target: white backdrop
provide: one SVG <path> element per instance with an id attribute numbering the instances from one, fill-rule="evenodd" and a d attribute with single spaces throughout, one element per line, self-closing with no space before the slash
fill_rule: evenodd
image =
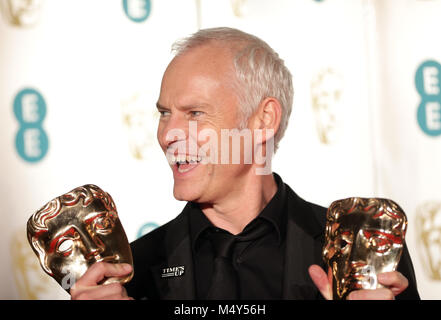
<path id="1" fill-rule="evenodd" d="M 412 255 L 422 298 L 441 299 L 441 291 L 441 199 L 441 111 L 439 107 L 441 103 L 441 65 L 434 69 L 428 61 L 441 62 L 441 43 L 437 40 L 437 34 L 441 27 L 439 16 L 441 9 L 441 1 L 411 1 L 389 0 L 378 3 L 378 52 L 380 62 L 377 66 L 378 80 L 377 84 L 378 102 L 375 106 L 375 149 L 374 156 L 378 179 L 376 188 L 379 195 L 395 199 L 405 210 L 409 219 L 407 239 Z M 420 107 L 426 116 L 419 123 L 418 114 Z M 418 230 L 418 219 L 424 222 L 424 227 Z M 434 108 L 429 107 L 431 102 L 439 106 Z M 423 92 L 418 92 L 417 86 L 421 86 Z M 425 245 L 423 239 L 428 240 Z"/>
<path id="2" fill-rule="evenodd" d="M 177 39 L 204 27 L 231 26 L 252 33 L 266 40 L 283 58 L 293 74 L 295 94 L 293 111 L 288 129 L 273 162 L 273 168 L 303 198 L 327 206 L 334 200 L 351 196 L 381 196 L 393 199 L 401 205 L 409 217 L 408 245 L 414 262 L 421 296 L 427 299 L 440 299 L 441 293 L 440 233 L 441 210 L 428 209 L 441 202 L 439 165 L 441 137 L 436 135 L 439 118 L 436 68 L 429 64 L 420 86 L 429 90 L 428 96 L 419 96 L 415 79 L 418 67 L 426 61 L 441 61 L 441 44 L 436 39 L 436 30 L 440 30 L 441 0 L 110 0 L 33 0 L 30 7 L 20 7 L 22 0 L 0 0 L 0 112 L 2 157 L 0 191 L 2 195 L 0 210 L 3 228 L 0 244 L 2 258 L 0 299 L 65 299 L 69 296 L 51 279 L 42 272 L 25 238 L 25 224 L 31 214 L 52 198 L 86 183 L 96 184 L 112 194 L 130 241 L 175 217 L 185 204 L 173 199 L 171 172 L 156 142 L 155 134 L 157 118 L 155 106 L 162 74 L 171 57 L 170 46 Z M 417 120 L 417 108 L 424 102 L 425 117 L 421 128 Z M 425 221 L 424 228 L 417 229 L 417 215 Z"/>

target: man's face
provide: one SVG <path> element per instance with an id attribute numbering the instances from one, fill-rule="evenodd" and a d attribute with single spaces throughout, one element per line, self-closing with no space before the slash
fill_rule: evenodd
<path id="1" fill-rule="evenodd" d="M 206 45 L 192 50 L 175 58 L 168 67 L 163 78 L 158 105 L 158 109 L 161 114 L 157 134 L 160 145 L 164 152 L 179 145 L 185 147 L 180 155 L 174 154 L 182 159 L 189 159 L 191 163 L 179 164 L 171 162 L 174 180 L 174 197 L 179 200 L 214 203 L 226 197 L 240 187 L 240 177 L 250 170 L 250 165 L 242 164 L 220 164 L 220 146 L 221 129 L 228 129 L 237 128 L 240 116 L 236 94 L 233 88 L 234 73 L 231 53 L 220 46 Z M 204 160 L 197 151 L 211 138 L 198 139 L 199 133 L 205 129 L 209 129 L 216 133 L 219 141 L 217 162 L 199 160 Z M 181 130 L 186 133 L 184 138 L 170 138 L 170 132 L 177 129 Z M 189 121 L 197 125 L 197 136 L 189 130 Z M 190 144 L 197 145 L 196 150 L 191 150 Z M 206 157 L 215 156 L 208 151 Z"/>
<path id="2" fill-rule="evenodd" d="M 51 271 L 53 277 L 64 287 L 63 278 L 69 277 L 71 282 L 79 279 L 93 263 L 103 261 L 114 263 L 131 263 L 132 259 L 129 245 L 123 228 L 115 212 L 108 211 L 101 199 L 96 198 L 85 208 L 81 203 L 71 206 L 63 205 L 59 214 L 47 222 L 48 231 L 36 236 L 46 255 L 45 264 L 47 269 Z"/>
<path id="3" fill-rule="evenodd" d="M 355 289 L 375 289 L 378 285 L 376 276 L 377 274 L 394 270 L 401 255 L 405 232 L 405 225 L 402 214 L 393 206 L 386 207 L 369 204 L 370 205 L 348 208 L 337 214 L 333 214 L 336 218 L 333 222 L 327 225 L 327 240 L 324 252 L 325 259 L 332 270 L 334 284 L 334 294 L 339 298 L 343 298 L 351 291 Z"/>

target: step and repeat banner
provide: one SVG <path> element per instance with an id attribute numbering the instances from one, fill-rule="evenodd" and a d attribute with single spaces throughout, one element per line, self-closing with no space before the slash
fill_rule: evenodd
<path id="1" fill-rule="evenodd" d="M 441 30 L 441 0 L 112 0 L 0 0 L 0 145 L 2 152 L 0 190 L 1 194 L 0 217 L 3 228 L 0 238 L 0 253 L 2 257 L 0 299 L 68 299 L 69 295 L 52 279 L 43 272 L 26 239 L 26 223 L 29 216 L 51 199 L 84 184 L 96 184 L 112 195 L 128 237 L 132 241 L 175 217 L 185 204 L 174 199 L 172 192 L 172 173 L 156 141 L 157 112 L 155 106 L 163 73 L 171 57 L 171 44 L 176 40 L 206 27 L 229 26 L 257 35 L 269 43 L 285 61 L 293 75 L 295 95 L 290 124 L 273 162 L 273 169 L 303 198 L 327 207 L 334 200 L 352 196 L 392 198 L 402 206 L 409 218 L 407 243 L 413 259 L 421 296 L 426 299 L 441 299 L 441 94 L 441 44 L 437 39 L 437 30 Z"/>
<path id="2" fill-rule="evenodd" d="M 375 147 L 373 154 L 377 179 L 376 192 L 380 195 L 395 199 L 404 207 L 409 218 L 409 226 L 406 238 L 411 251 L 422 298 L 441 299 L 441 116 L 441 43 L 436 40 L 441 26 L 441 1 L 431 0 L 411 1 L 389 0 L 380 2 L 378 9 L 378 64 L 377 71 L 380 81 L 376 88 L 377 102 L 374 107 L 373 130 Z"/>

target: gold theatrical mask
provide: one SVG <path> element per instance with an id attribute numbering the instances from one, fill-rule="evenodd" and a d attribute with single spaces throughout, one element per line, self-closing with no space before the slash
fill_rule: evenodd
<path id="1" fill-rule="evenodd" d="M 326 242 L 323 251 L 323 256 L 332 273 L 333 299 L 337 300 L 345 299 L 351 291 L 361 289 L 374 289 L 383 287 L 377 281 L 377 275 L 381 273 L 395 271 L 401 256 L 407 225 L 407 218 L 402 209 L 392 200 L 375 198 L 348 198 L 333 202 L 327 211 Z"/>
<path id="2" fill-rule="evenodd" d="M 75 189 L 52 200 L 29 218 L 27 226 L 28 241 L 36 254 L 44 271 L 55 279 L 66 291 L 73 285 L 93 263 L 102 261 L 113 263 L 127 263 L 133 265 L 131 250 L 128 240 L 118 217 L 115 205 L 110 195 L 94 185 L 89 184 Z M 130 275 L 120 278 L 109 278 L 102 280 L 103 285 L 114 282 L 126 283 L 133 277 L 133 271 Z"/>

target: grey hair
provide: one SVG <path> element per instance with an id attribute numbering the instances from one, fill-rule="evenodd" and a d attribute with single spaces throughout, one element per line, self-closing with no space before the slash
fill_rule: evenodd
<path id="1" fill-rule="evenodd" d="M 278 149 L 279 142 L 283 136 L 286 130 L 291 112 L 294 94 L 291 74 L 278 54 L 265 42 L 257 37 L 233 28 L 223 27 L 218 28 L 202 29 L 186 38 L 176 41 L 172 47 L 172 52 L 177 56 L 181 55 L 191 49 L 205 45 L 212 42 L 218 42 L 222 44 L 227 44 L 233 54 L 233 63 L 236 75 L 236 92 L 242 111 L 239 127 L 244 129 L 249 118 L 257 109 L 259 105 L 265 98 L 272 97 L 277 99 L 281 105 L 282 109 L 282 114 L 279 128 L 274 137 L 274 151 Z"/>

